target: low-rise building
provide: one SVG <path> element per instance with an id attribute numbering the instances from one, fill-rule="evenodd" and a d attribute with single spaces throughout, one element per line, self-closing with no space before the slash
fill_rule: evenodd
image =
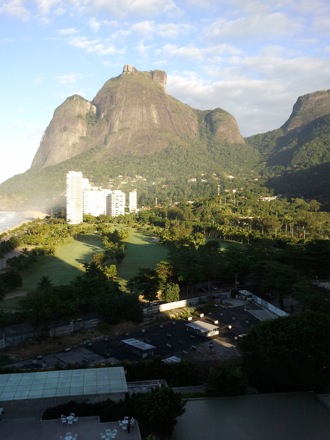
<path id="1" fill-rule="evenodd" d="M 193 334 L 206 337 L 212 337 L 218 335 L 219 335 L 219 327 L 218 327 L 213 324 L 198 320 L 198 321 L 188 323 L 186 326 L 187 331 Z"/>

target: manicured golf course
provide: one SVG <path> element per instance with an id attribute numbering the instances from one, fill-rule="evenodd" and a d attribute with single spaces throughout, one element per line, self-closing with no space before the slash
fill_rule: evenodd
<path id="1" fill-rule="evenodd" d="M 127 247 L 125 254 L 125 258 L 122 263 L 117 265 L 118 277 L 126 281 L 138 274 L 138 268 L 154 268 L 158 262 L 166 258 L 167 254 L 167 248 L 161 244 L 158 243 L 157 238 L 129 228 L 129 235 L 125 243 Z"/>
<path id="2" fill-rule="evenodd" d="M 47 276 L 54 285 L 63 285 L 67 284 L 84 271 L 84 263 L 90 261 L 95 253 L 104 251 L 100 237 L 96 234 L 80 235 L 77 239 L 58 246 L 54 256 L 39 257 L 38 262 L 32 265 L 29 269 L 22 272 L 23 282 L 22 290 L 33 291 L 42 277 Z M 146 267 L 153 268 L 158 262 L 166 257 L 167 253 L 167 249 L 162 245 L 157 242 L 156 238 L 130 228 L 128 237 L 125 241 L 127 248 L 125 252 L 125 257 L 122 263 L 117 264 L 118 278 L 125 282 L 138 273 L 138 269 Z"/>

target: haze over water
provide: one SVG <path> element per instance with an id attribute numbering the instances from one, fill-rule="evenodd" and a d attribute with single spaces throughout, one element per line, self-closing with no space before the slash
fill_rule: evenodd
<path id="1" fill-rule="evenodd" d="M 37 213 L 32 211 L 0 211 L 0 234 L 7 230 L 17 227 L 23 223 L 28 222 L 40 216 L 40 218 L 43 217 L 41 213 Z"/>

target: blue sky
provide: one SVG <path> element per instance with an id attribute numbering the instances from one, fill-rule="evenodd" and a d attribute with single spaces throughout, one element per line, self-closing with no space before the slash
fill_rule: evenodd
<path id="1" fill-rule="evenodd" d="M 287 120 L 298 97 L 305 94 L 330 88 L 330 5 L 329 0 L 82 0 L 2 0 L 0 4 L 0 48 L 2 104 L 0 108 L 0 182 L 29 169 L 43 134 L 51 120 L 55 109 L 69 96 L 78 94 L 91 101 L 106 81 L 121 74 L 124 64 L 131 64 L 141 71 L 159 69 L 167 71 L 167 93 L 197 109 L 211 109 L 220 107 L 230 112 L 236 119 L 243 137 L 278 128 Z"/>

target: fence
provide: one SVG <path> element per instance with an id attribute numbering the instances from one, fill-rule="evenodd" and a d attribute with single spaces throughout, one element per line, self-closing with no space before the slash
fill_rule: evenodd
<path id="1" fill-rule="evenodd" d="M 184 300 L 174 302 L 155 305 L 149 306 L 144 309 L 144 314 L 145 318 L 152 315 L 166 311 L 172 310 L 180 308 L 193 306 L 200 303 L 201 301 L 209 299 L 211 295 L 206 295 L 206 296 L 191 298 Z M 254 302 L 261 307 L 270 311 L 278 316 L 288 316 L 288 313 L 269 303 L 256 295 L 252 294 L 253 302 Z M 225 297 L 229 297 L 230 293 L 228 292 L 223 292 L 219 294 L 213 294 L 213 296 Z"/>
<path id="2" fill-rule="evenodd" d="M 80 319 L 75 321 L 71 321 L 70 323 L 51 328 L 49 331 L 49 336 L 58 336 L 72 333 L 77 332 L 81 329 L 87 329 L 96 327 L 99 324 L 100 320 L 96 318 L 84 320 Z M 32 339 L 36 337 L 36 333 L 34 329 L 26 329 L 22 331 L 18 332 L 11 329 L 6 329 L 3 333 L 2 337 L 0 340 L 0 350 L 1 350 L 7 347 L 20 345 L 23 342 L 27 340 Z"/>
<path id="3" fill-rule="evenodd" d="M 259 305 L 263 308 L 266 309 L 275 314 L 282 317 L 289 316 L 288 313 L 271 304 L 259 297 L 253 294 L 252 296 L 255 303 Z"/>
<path id="4" fill-rule="evenodd" d="M 204 300 L 210 299 L 210 297 L 218 295 L 227 297 L 229 293 L 214 294 L 210 293 L 210 294 L 203 296 L 191 298 L 174 302 L 148 306 L 144 309 L 144 313 L 145 317 L 155 314 L 175 309 L 186 307 L 194 306 L 200 303 Z"/>

